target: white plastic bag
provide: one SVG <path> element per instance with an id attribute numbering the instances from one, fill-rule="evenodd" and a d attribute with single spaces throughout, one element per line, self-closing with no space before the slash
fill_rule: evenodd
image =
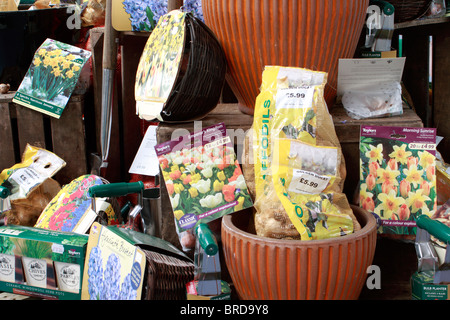
<path id="1" fill-rule="evenodd" d="M 351 118 L 359 120 L 360 119 L 386 117 L 400 115 L 403 113 L 402 90 L 400 83 L 397 81 L 387 81 L 387 82 L 372 84 L 369 86 L 363 86 L 356 88 L 344 93 L 342 97 L 342 103 L 347 113 Z"/>

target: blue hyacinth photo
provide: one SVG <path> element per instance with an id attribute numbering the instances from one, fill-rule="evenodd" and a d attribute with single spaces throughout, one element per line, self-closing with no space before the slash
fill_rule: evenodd
<path id="1" fill-rule="evenodd" d="M 160 19 L 160 17 L 168 13 L 168 0 L 124 0 L 123 5 L 126 12 L 130 15 L 130 19 L 133 31 L 152 31 Z M 201 4 L 201 0 L 185 0 L 184 2 L 183 11 L 190 12 L 197 18 L 204 21 L 202 8 Z"/>

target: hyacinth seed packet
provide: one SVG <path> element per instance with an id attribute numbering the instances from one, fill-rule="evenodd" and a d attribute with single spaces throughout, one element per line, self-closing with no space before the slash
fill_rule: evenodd
<path id="1" fill-rule="evenodd" d="M 113 1 L 112 8 L 112 24 L 115 29 L 119 31 L 127 31 L 148 32 L 153 30 L 156 26 L 160 18 L 168 13 L 168 0 L 124 0 L 122 1 Z M 191 13 L 200 20 L 204 21 L 201 0 L 185 0 L 183 4 L 183 11 Z"/>
<path id="2" fill-rule="evenodd" d="M 86 256 L 82 288 L 81 300 L 141 300 L 144 281 L 144 274 L 146 263 L 145 253 L 138 247 L 125 238 L 117 231 L 120 228 L 103 226 L 96 222 L 90 228 L 89 238 Z"/>

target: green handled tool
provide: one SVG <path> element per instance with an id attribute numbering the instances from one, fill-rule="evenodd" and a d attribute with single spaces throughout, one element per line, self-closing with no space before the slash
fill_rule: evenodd
<path id="1" fill-rule="evenodd" d="M 213 234 L 208 225 L 204 223 L 200 223 L 195 229 L 196 239 L 196 247 L 194 257 L 195 266 L 196 266 L 195 278 L 198 282 L 197 289 L 198 294 L 204 296 L 212 296 L 219 295 L 221 291 L 221 274 L 220 261 L 218 251 L 218 244 Z"/>
<path id="2" fill-rule="evenodd" d="M 418 227 L 427 231 L 432 235 L 441 241 L 447 244 L 447 245 L 450 244 L 450 227 L 449 227 L 437 220 L 434 220 L 429 217 L 425 215 L 420 215 L 417 220 L 416 222 Z"/>
<path id="3" fill-rule="evenodd" d="M 0 187 L 0 198 L 2 199 L 6 199 L 10 194 L 10 192 L 8 188 L 1 186 Z"/>
<path id="4" fill-rule="evenodd" d="M 425 215 L 420 215 L 417 220 L 417 231 L 415 247 L 419 262 L 419 272 L 424 271 L 434 271 L 434 284 L 449 283 L 450 281 L 450 228 L 444 224 Z M 438 260 L 436 252 L 430 240 L 430 235 L 431 235 L 446 244 L 446 251 L 444 261 L 440 266 Z"/>
<path id="5" fill-rule="evenodd" d="M 129 216 L 129 224 L 133 227 L 136 218 L 141 211 L 143 207 L 143 197 L 144 185 L 142 181 L 130 183 L 115 183 L 99 185 L 92 186 L 89 190 L 89 195 L 92 199 L 91 205 L 93 210 L 96 214 L 95 198 L 116 197 L 125 196 L 129 194 L 138 193 L 138 204 L 130 211 Z"/>
<path id="6" fill-rule="evenodd" d="M 6 201 L 9 201 L 9 199 L 7 199 L 10 194 L 10 190 L 8 188 L 1 186 L 0 187 L 0 213 L 1 215 L 4 209 L 4 202 L 6 198 Z M 9 203 L 7 202 L 6 206 L 7 208 L 9 207 Z"/>
<path id="7" fill-rule="evenodd" d="M 197 238 L 201 247 L 202 247 L 206 254 L 213 256 L 218 252 L 218 245 L 216 240 L 210 229 L 207 224 L 202 223 L 197 226 L 196 230 Z"/>

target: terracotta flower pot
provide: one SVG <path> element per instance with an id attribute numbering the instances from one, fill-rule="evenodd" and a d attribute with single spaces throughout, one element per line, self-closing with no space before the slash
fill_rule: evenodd
<path id="1" fill-rule="evenodd" d="M 353 57 L 364 23 L 369 0 L 221 0 L 202 0 L 203 12 L 206 24 L 215 32 L 225 52 L 228 62 L 228 73 L 227 80 L 238 100 L 241 111 L 248 114 L 253 114 L 255 100 L 259 92 L 263 70 L 266 65 L 274 65 L 300 67 L 329 72 L 328 84 L 324 94 L 330 108 L 336 96 L 338 59 Z"/>
<path id="2" fill-rule="evenodd" d="M 354 233 L 340 238 L 313 241 L 279 240 L 257 236 L 252 230 L 252 215 L 243 213 L 224 216 L 222 220 L 222 241 L 225 261 L 233 283 L 240 298 L 244 300 L 354 300 L 358 299 L 367 277 L 367 269 L 372 263 L 375 251 L 377 235 L 375 217 L 361 207 L 351 206 L 361 226 L 361 230 Z"/>

